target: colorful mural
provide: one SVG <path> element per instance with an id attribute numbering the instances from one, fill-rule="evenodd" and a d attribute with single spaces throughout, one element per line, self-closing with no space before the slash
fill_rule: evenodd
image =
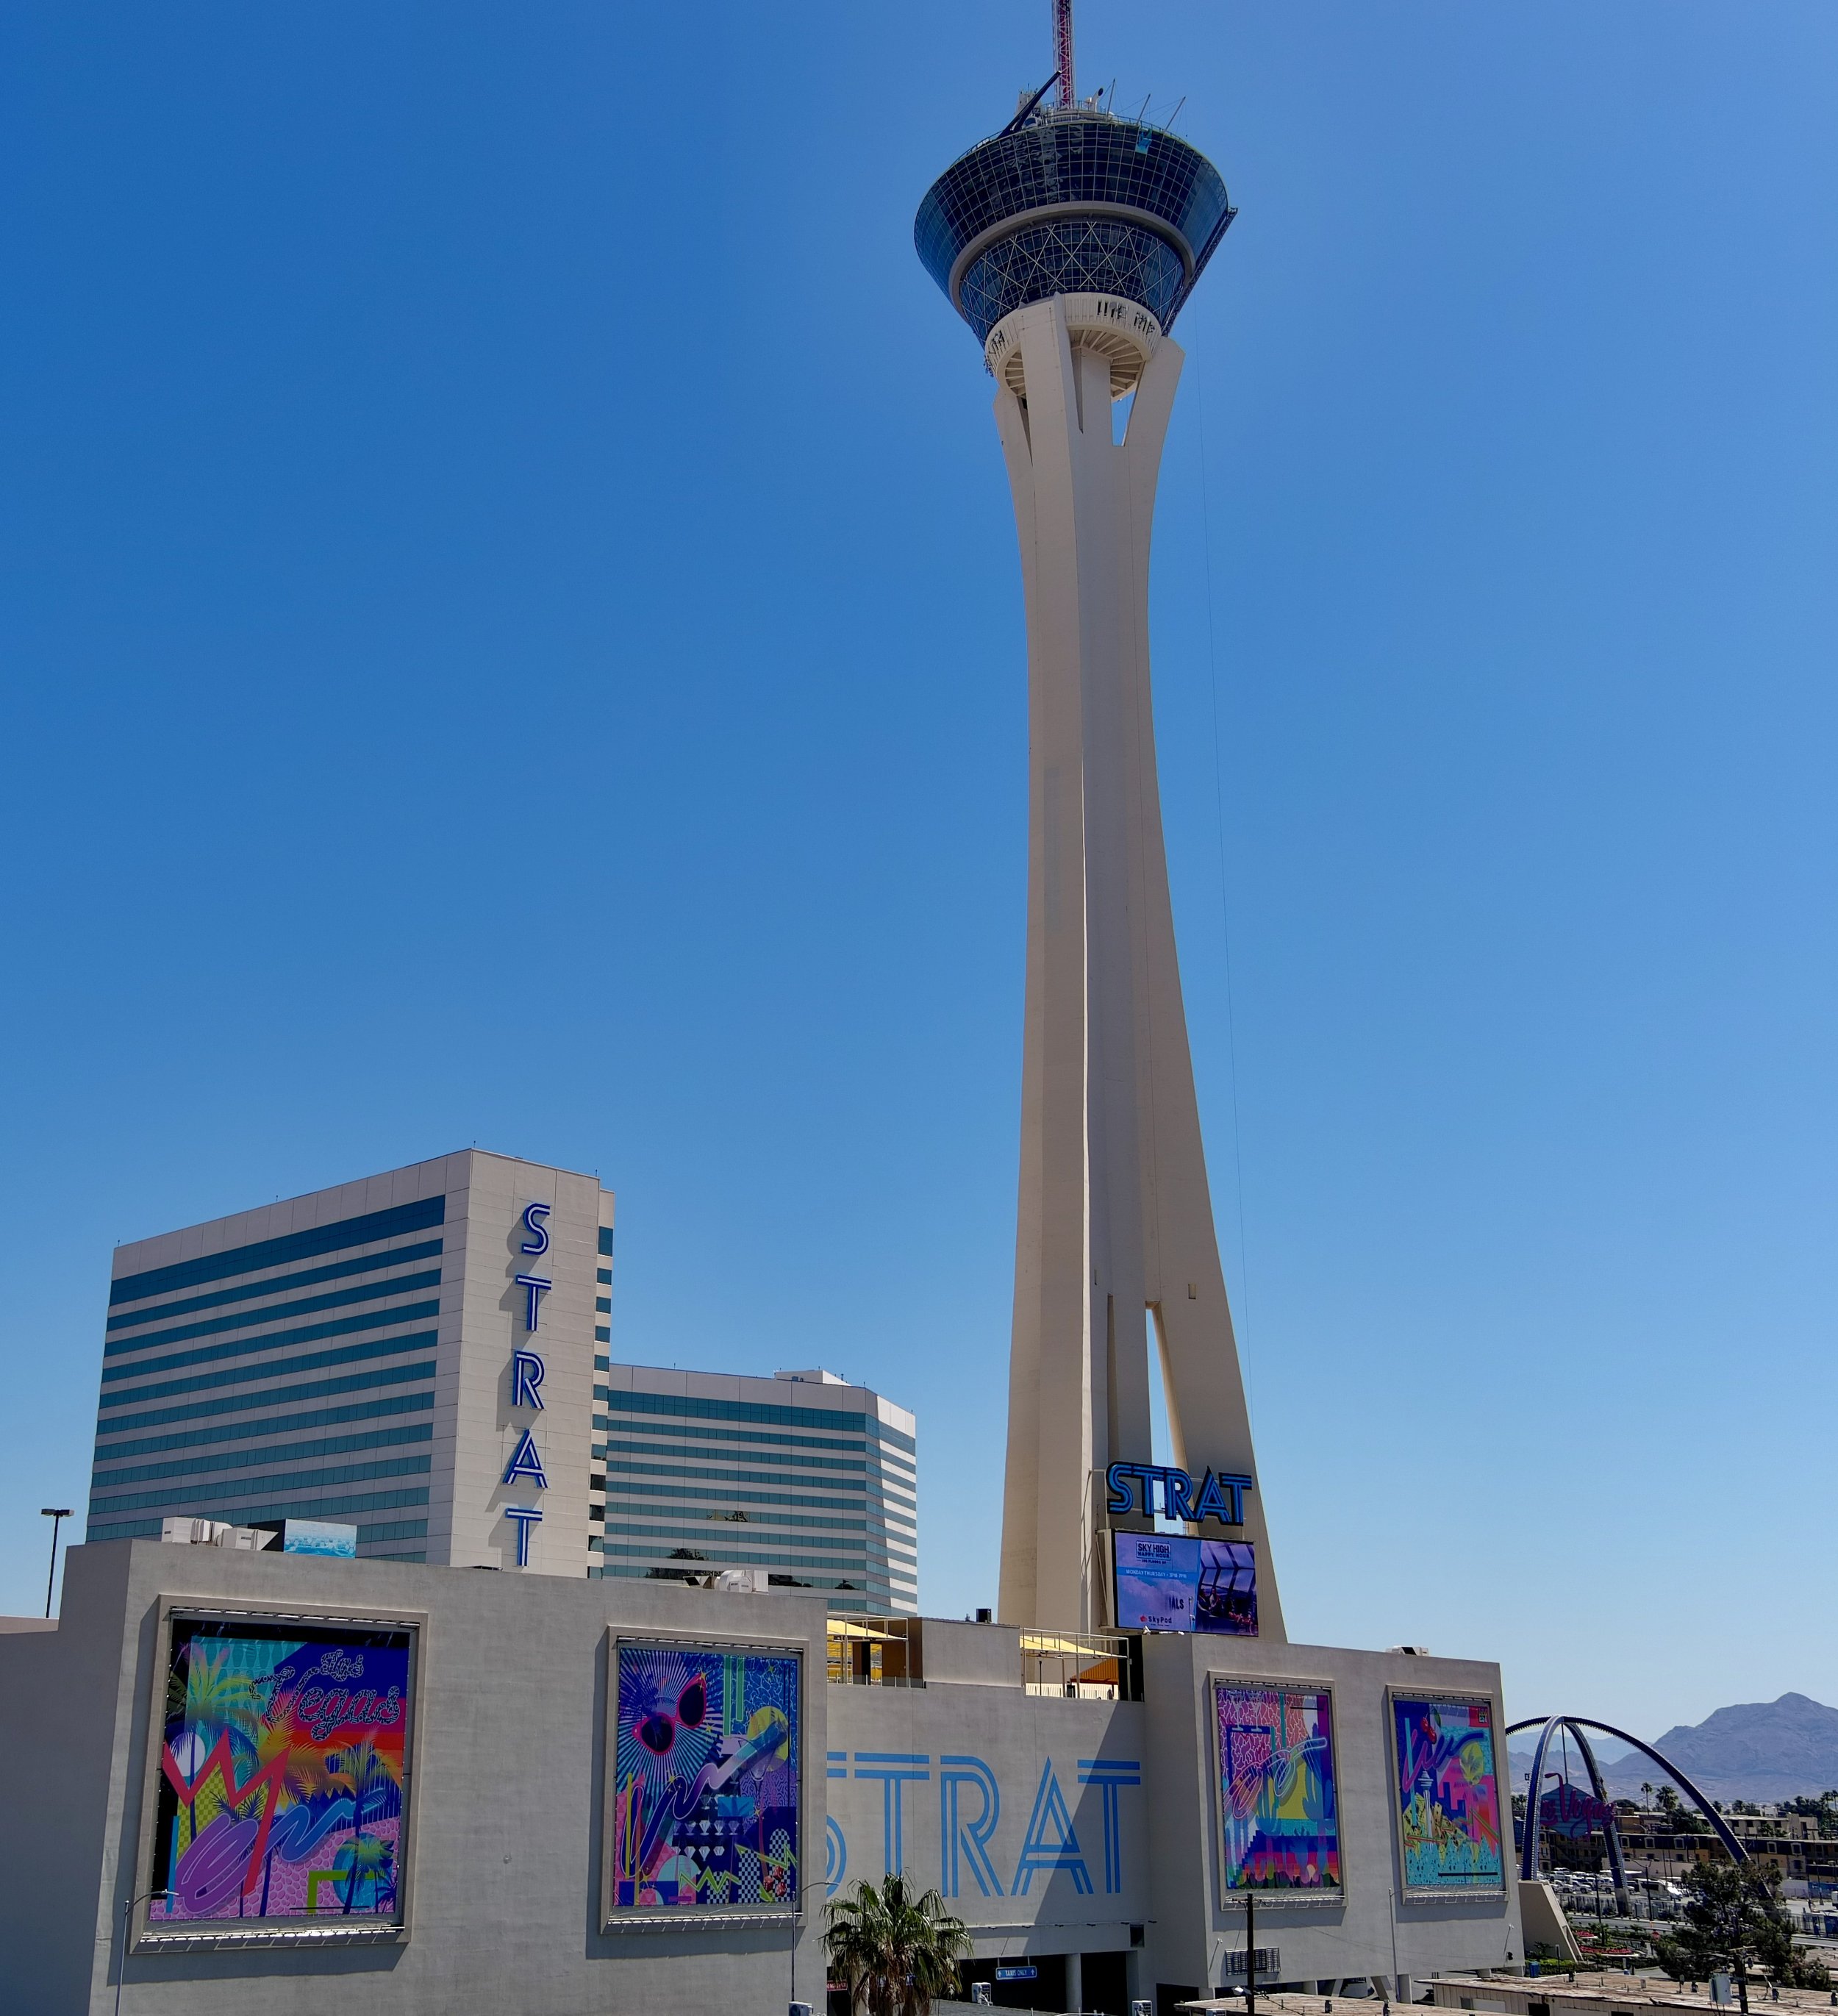
<path id="1" fill-rule="evenodd" d="M 1405 1895 L 1433 1895 L 1504 1890 L 1505 1875 L 1491 1702 L 1480 1699 L 1394 1694 L 1391 1697 L 1396 1795 Z"/>
<path id="2" fill-rule="evenodd" d="M 1338 1899 L 1342 1881 L 1331 1694 L 1327 1689 L 1215 1682 L 1213 1685 L 1220 1813 L 1221 1892 L 1225 1902 L 1254 1892 L 1307 1892 Z"/>
<path id="3" fill-rule="evenodd" d="M 155 1825 L 149 1928 L 227 1920 L 399 1919 L 398 1887 L 405 1816 L 406 1755 L 412 1634 L 408 1630 L 174 1618 Z"/>
<path id="4" fill-rule="evenodd" d="M 790 1910 L 800 1892 L 800 1776 L 799 1660 L 795 1654 L 623 1643 L 617 1647 L 612 1909 Z"/>

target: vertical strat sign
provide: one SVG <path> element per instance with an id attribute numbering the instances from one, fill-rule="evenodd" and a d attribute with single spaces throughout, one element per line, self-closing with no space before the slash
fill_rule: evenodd
<path id="1" fill-rule="evenodd" d="M 513 1410 L 542 1411 L 541 1388 L 547 1367 L 534 1343 L 539 1329 L 542 1298 L 553 1287 L 552 1279 L 525 1270 L 515 1275 L 516 1284 L 524 1291 L 523 1321 L 526 1342 L 513 1351 L 511 1363 L 511 1405 Z M 538 1491 L 548 1489 L 548 1481 L 531 1424 L 522 1424 L 513 1453 L 501 1481 Z M 527 1204 L 521 1216 L 526 1235 L 519 1251 L 527 1258 L 538 1258 L 549 1251 L 550 1237 L 545 1225 L 553 1207 L 539 1201 Z M 516 1525 L 516 1566 L 529 1566 L 532 1529 L 544 1517 L 539 1505 L 505 1505 L 503 1515 Z"/>

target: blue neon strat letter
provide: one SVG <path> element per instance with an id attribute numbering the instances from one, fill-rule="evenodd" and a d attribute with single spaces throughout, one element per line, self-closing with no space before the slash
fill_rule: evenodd
<path id="1" fill-rule="evenodd" d="M 516 1549 L 516 1566 L 523 1568 L 528 1566 L 531 1527 L 541 1521 L 543 1515 L 540 1507 L 504 1507 L 504 1516 L 515 1523 L 517 1529 Z"/>
<path id="2" fill-rule="evenodd" d="M 526 1329 L 533 1335 L 538 1328 L 539 1298 L 552 1288 L 553 1283 L 549 1279 L 526 1274 L 518 1274 L 515 1278 L 516 1283 L 527 1291 Z"/>
<path id="3" fill-rule="evenodd" d="M 1228 1521 L 1228 1508 L 1219 1479 L 1209 1467 L 1205 1474 L 1198 1494 L 1194 1501 L 1194 1517 L 1197 1522 L 1212 1517 L 1222 1524 L 1237 1522 Z"/>
<path id="4" fill-rule="evenodd" d="M 521 1431 L 520 1441 L 501 1481 L 507 1484 L 525 1478 L 539 1488 L 547 1489 L 547 1481 L 531 1431 L 527 1428 Z"/>
<path id="5" fill-rule="evenodd" d="M 511 1402 L 513 1407 L 529 1406 L 541 1411 L 544 1406 L 540 1391 L 545 1373 L 545 1364 L 541 1355 L 532 1351 L 518 1349 L 513 1352 L 512 1364 L 513 1388 Z"/>
<path id="6" fill-rule="evenodd" d="M 1112 1463 L 1106 1471 L 1106 1483 L 1110 1495 L 1106 1508 L 1110 1514 L 1131 1513 L 1135 1508 L 1135 1491 L 1134 1481 L 1140 1474 L 1140 1466 L 1120 1461 Z"/>
<path id="7" fill-rule="evenodd" d="M 1192 1479 L 1180 1469 L 1169 1468 L 1163 1472 L 1163 1511 L 1169 1519 L 1191 1523 L 1196 1517 L 1192 1503 Z"/>
<path id="8" fill-rule="evenodd" d="M 549 1250 L 551 1238 L 544 1223 L 552 1208 L 549 1204 L 532 1201 L 523 1212 L 523 1223 L 531 1237 L 522 1244 L 520 1250 L 525 1255 L 538 1256 Z"/>

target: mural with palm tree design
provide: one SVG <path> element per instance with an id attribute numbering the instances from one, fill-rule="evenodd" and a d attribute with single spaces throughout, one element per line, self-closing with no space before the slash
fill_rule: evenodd
<path id="1" fill-rule="evenodd" d="M 691 1646 L 620 1643 L 617 1653 L 613 1752 L 613 1849 L 608 1902 L 613 1911 L 692 1908 L 759 1911 L 783 1908 L 799 1896 L 800 1661 L 797 1654 Z"/>
<path id="2" fill-rule="evenodd" d="M 408 1629 L 302 1626 L 261 1620 L 175 1618 L 171 1621 L 156 1831 L 151 1925 L 214 1919 L 295 1920 L 329 1915 L 390 1917 L 397 1913 L 401 1837 L 405 1823 L 413 1633 Z"/>

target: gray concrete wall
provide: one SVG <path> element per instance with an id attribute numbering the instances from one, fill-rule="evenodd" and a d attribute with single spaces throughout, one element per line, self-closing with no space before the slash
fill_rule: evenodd
<path id="1" fill-rule="evenodd" d="M 822 1600 L 800 1592 L 730 1595 L 633 1581 L 595 1581 L 173 1546 L 144 1540 L 74 1548 L 57 1630 L 0 1634 L 0 1713 L 23 1747 L 0 1836 L 0 2008 L 40 2016 L 103 2016 L 113 2007 L 123 1905 L 137 1885 L 161 1601 L 423 1620 L 405 1937 L 361 1949 L 136 1951 L 126 1960 L 124 2007 L 138 2016 L 502 2016 L 706 2011 L 768 2016 L 790 1999 L 790 1926 L 600 1929 L 609 1630 L 797 1645 L 806 1654 L 803 1881 L 815 1884 L 797 1954 L 800 1993 L 820 2001 L 822 1896 L 894 1865 L 945 1891 L 986 1956 L 1131 1953 L 1131 1992 L 1217 1980 L 1219 1953 L 1243 1942 L 1241 1914 L 1218 1907 L 1207 1673 L 1322 1679 L 1335 1687 L 1347 1894 L 1333 1906 L 1259 1906 L 1257 1942 L 1281 1946 L 1286 1979 L 1496 1965 L 1520 1953 L 1516 1897 L 1400 1908 L 1394 1963 L 1389 1896 L 1396 1882 L 1384 1719 L 1387 1683 L 1499 1694 L 1494 1667 L 1315 1648 L 1157 1637 L 1147 1642 L 1145 1703 L 1097 1702 L 1025 1691 L 1016 1630 L 926 1621 L 926 1685 L 910 1689 L 826 1686 Z"/>
<path id="2" fill-rule="evenodd" d="M 43 1732 L 34 1773 L 0 1835 L 0 1942 L 9 1970 L 0 2006 L 37 2016 L 104 2016 L 113 2009 L 121 1910 L 136 1867 L 157 1612 L 162 1595 L 228 1604 L 244 1602 L 426 1617 L 415 1765 L 411 1928 L 401 1943 L 343 1952 L 136 1953 L 127 1960 L 124 2005 L 138 2016 L 243 2016 L 255 2001 L 266 2016 L 457 2015 L 474 2011 L 534 2016 L 716 2009 L 745 2016 L 776 2016 L 788 2001 L 791 1952 L 787 1928 L 599 1930 L 608 1626 L 804 1645 L 807 1661 L 806 1853 L 822 1855 L 825 1699 L 822 1603 L 793 1592 L 757 1597 L 375 1562 L 352 1563 L 131 1542 L 73 1549 L 59 1631 L 0 1640 L 0 1697 L 16 1729 Z M 815 1896 L 799 1953 L 801 1993 L 822 1978 Z"/>
<path id="3" fill-rule="evenodd" d="M 1006 1684 L 939 1682 L 931 1662 L 933 1626 L 928 1620 L 926 1685 L 922 1689 L 830 1688 L 827 1794 L 833 1853 L 846 1852 L 845 1882 L 901 1866 L 923 1887 L 937 1886 L 974 1932 L 981 1953 L 1126 1949 L 1130 1926 L 1149 1915 L 1146 1812 L 1142 1777 L 1146 1726 L 1144 1706 L 1025 1694 L 1016 1632 L 1002 1626 L 980 1627 L 1008 1652 Z"/>
<path id="4" fill-rule="evenodd" d="M 1221 1904 L 1208 1676 L 1326 1682 L 1333 1690 L 1344 1896 L 1335 1904 L 1257 1903 L 1257 1945 L 1280 1949 L 1282 1979 L 1306 1982 L 1373 1974 L 1423 1977 L 1437 1970 L 1511 1964 L 1523 1957 L 1510 1839 L 1510 1782 L 1506 1773 L 1499 1672 L 1494 1664 L 1247 1640 L 1163 1636 L 1146 1640 L 1146 1690 L 1156 1710 L 1149 1721 L 1149 1788 L 1156 1820 L 1150 1856 L 1157 1919 L 1149 1936 L 1155 1979 L 1200 1985 L 1220 1982 L 1221 1956 L 1246 1944 L 1243 1906 Z M 1495 1761 L 1505 1827 L 1503 1890 L 1496 1895 L 1429 1903 L 1397 1902 L 1394 1949 L 1394 1899 L 1401 1895 L 1391 1795 L 1387 1690 L 1391 1688 L 1472 1693 L 1494 1704 Z"/>
<path id="5" fill-rule="evenodd" d="M 9 1634 L 0 1641 L 0 1726 L 11 1732 L 16 1753 L 0 1835 L 0 2007 L 23 2013 L 87 2010 L 96 1939 L 98 1871 L 109 1862 L 105 1823 L 110 1804 L 124 1654 L 117 1611 L 81 1600 L 88 1560 L 104 1552 L 126 1559 L 126 1543 L 107 1548 L 74 1547 L 67 1561 L 65 1615 L 55 1629 Z"/>

